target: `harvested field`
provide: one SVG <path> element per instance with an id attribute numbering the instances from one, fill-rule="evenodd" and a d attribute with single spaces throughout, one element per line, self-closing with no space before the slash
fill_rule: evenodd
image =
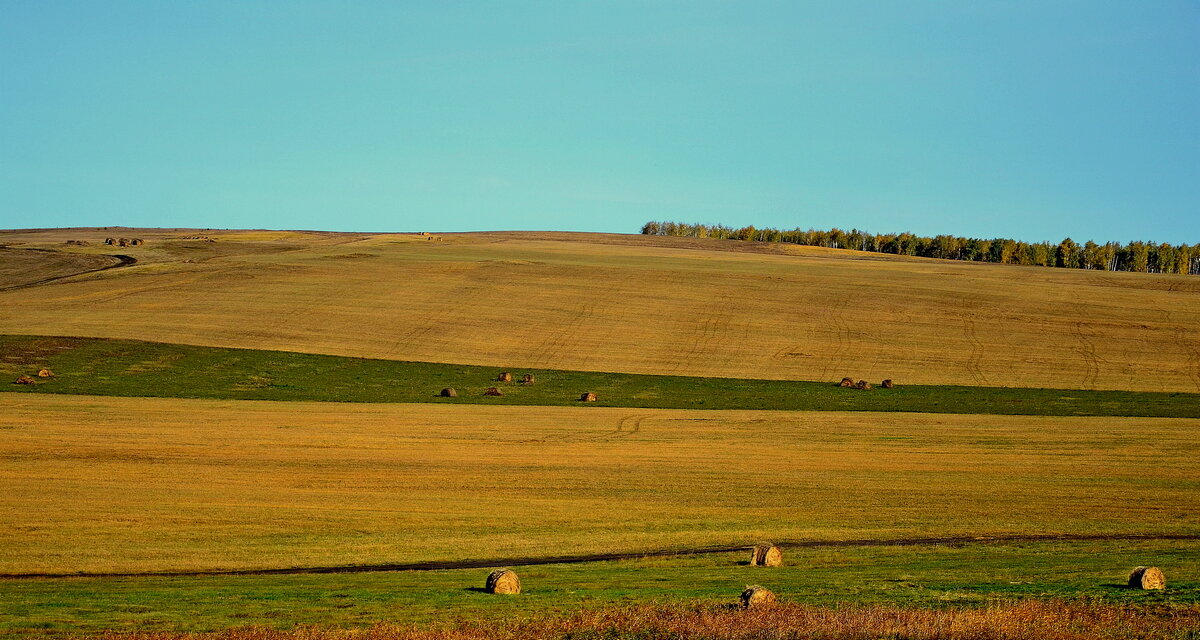
<path id="1" fill-rule="evenodd" d="M 287 232 L 224 232 L 216 243 L 178 240 L 139 229 L 137 235 L 154 241 L 130 250 L 153 264 L 109 272 L 49 288 L 0 292 L 0 332 L 156 339 L 197 344 L 276 349 L 405 360 L 577 370 L 833 381 L 849 372 L 859 379 L 896 378 L 909 383 L 1200 392 L 1200 356 L 1193 346 L 1200 338 L 1200 277 L 1097 272 L 914 259 L 816 248 L 600 234 L 524 233 L 445 234 L 443 242 L 429 243 L 410 235 L 352 235 Z M 0 238 L 34 245 L 82 236 L 77 229 L 54 232 L 9 232 Z M 350 252 L 375 254 L 371 260 L 327 260 Z M 379 282 L 406 282 L 400 295 Z M 327 331 L 336 326 L 356 327 L 356 331 Z"/>
<path id="2" fill-rule="evenodd" d="M 1196 419 L 1010 417 L 909 414 L 638 410 L 636 431 L 626 428 L 628 410 L 600 407 L 515 407 L 468 405 L 372 405 L 51 396 L 0 393 L 0 483 L 0 572 L 153 571 L 458 560 L 544 555 L 549 547 L 583 554 L 743 544 L 747 541 L 1030 533 L 1200 533 L 1195 514 L 1200 466 Z M 770 430 L 773 455 L 760 456 L 764 430 Z M 1150 455 L 1154 466 L 1137 464 Z"/>

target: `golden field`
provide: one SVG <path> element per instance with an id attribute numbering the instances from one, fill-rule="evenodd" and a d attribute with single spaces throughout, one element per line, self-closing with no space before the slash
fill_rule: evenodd
<path id="1" fill-rule="evenodd" d="M 126 338 L 421 361 L 641 373 L 816 380 L 893 378 L 907 383 L 1200 392 L 1200 278 L 965 263 L 732 241 L 566 233 L 487 233 L 438 235 L 433 240 L 412 234 L 358 234 L 204 231 L 217 241 L 182 240 L 196 231 L 109 230 L 0 231 L 0 244 L 92 253 L 126 253 L 140 259 L 135 266 L 77 277 L 46 286 L 0 292 L 0 332 Z M 95 245 L 108 234 L 144 237 L 147 245 L 117 249 Z M 94 242 L 86 248 L 62 246 L 70 238 Z"/>
<path id="2" fill-rule="evenodd" d="M 887 538 L 911 536 L 1088 533 L 1200 533 L 1195 511 L 1200 470 L 1199 419 L 1066 418 L 875 413 L 649 410 L 590 407 L 495 407 L 462 405 L 289 403 L 0 394 L 0 572 L 146 571 L 281 567 L 582 554 L 751 543 L 757 540 Z"/>

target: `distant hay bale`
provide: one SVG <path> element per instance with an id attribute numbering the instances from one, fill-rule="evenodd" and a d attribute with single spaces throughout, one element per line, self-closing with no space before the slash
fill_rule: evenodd
<path id="1" fill-rule="evenodd" d="M 580 401 L 583 402 L 593 402 L 597 401 L 597 395 L 593 392 L 586 392 L 581 394 Z"/>
<path id="2" fill-rule="evenodd" d="M 504 394 L 496 387 L 489 387 L 484 393 L 485 396 L 501 396 Z"/>
<path id="3" fill-rule="evenodd" d="M 490 573 L 486 579 L 485 590 L 491 594 L 519 594 L 521 591 L 521 585 L 520 580 L 516 573 L 507 569 L 500 569 Z"/>
<path id="4" fill-rule="evenodd" d="M 1160 590 L 1165 589 L 1165 578 L 1161 570 L 1157 567 L 1153 567 L 1139 566 L 1132 570 L 1128 580 L 1128 585 L 1133 588 L 1148 590 Z"/>
<path id="5" fill-rule="evenodd" d="M 29 385 L 35 384 L 35 380 L 31 377 L 26 375 L 20 375 L 12 384 Z"/>
<path id="6" fill-rule="evenodd" d="M 895 387 L 893 380 L 889 379 L 884 379 L 880 386 L 885 389 L 891 389 Z"/>
<path id="7" fill-rule="evenodd" d="M 440 393 L 440 397 L 455 398 L 459 395 L 454 388 L 443 388 Z"/>
<path id="8" fill-rule="evenodd" d="M 860 380 L 853 386 L 857 389 L 864 390 L 868 390 L 872 389 L 872 385 L 868 382 L 864 380 Z"/>
<path id="9" fill-rule="evenodd" d="M 497 381 L 502 382 L 512 382 L 512 374 L 506 371 L 500 373 L 497 378 Z"/>
<path id="10" fill-rule="evenodd" d="M 525 374 L 521 380 L 521 384 L 525 384 L 527 385 L 535 383 L 535 376 L 532 374 Z"/>
<path id="11" fill-rule="evenodd" d="M 55 374 L 47 368 L 44 368 L 38 371 L 38 377 L 43 378 L 47 378 L 54 377 Z"/>
<path id="12" fill-rule="evenodd" d="M 776 601 L 776 597 L 774 593 L 764 587 L 756 585 L 746 587 L 740 597 L 741 603 L 743 608 L 750 609 L 773 605 Z"/>
<path id="13" fill-rule="evenodd" d="M 754 546 L 751 554 L 750 565 L 755 566 L 760 566 L 773 567 L 782 565 L 782 554 L 780 549 L 776 546 L 770 543 L 761 543 Z"/>
<path id="14" fill-rule="evenodd" d="M 125 247 L 129 246 L 129 240 L 126 238 L 119 238 L 117 241 L 117 245 L 121 247 Z"/>
<path id="15" fill-rule="evenodd" d="M 855 383 L 853 379 L 849 377 L 844 377 L 841 381 L 838 386 L 840 387 L 847 388 L 854 387 Z"/>
<path id="16" fill-rule="evenodd" d="M 131 240 L 131 245 L 134 246 L 138 246 L 144 244 L 143 240 L 139 238 L 135 238 Z"/>
<path id="17" fill-rule="evenodd" d="M 113 238 L 109 237 L 104 240 L 104 244 L 107 245 L 114 245 L 117 241 Z"/>

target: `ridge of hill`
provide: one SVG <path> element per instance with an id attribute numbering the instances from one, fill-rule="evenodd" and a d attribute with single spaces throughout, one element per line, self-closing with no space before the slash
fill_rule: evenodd
<path id="1" fill-rule="evenodd" d="M 120 249 L 138 260 L 138 265 L 57 280 L 50 284 L 0 292 L 0 333 L 102 337 L 416 361 L 671 375 L 803 380 L 898 378 L 916 384 L 1200 392 L 1200 281 L 1184 276 L 1081 271 L 967 263 L 765 243 L 609 234 L 506 232 L 419 235 L 276 231 L 135 230 L 147 244 Z M 105 255 L 102 238 L 110 229 L 12 230 L 0 234 L 0 243 L 14 248 L 54 248 L 55 253 Z M 92 242 L 88 247 L 62 244 L 70 239 Z"/>

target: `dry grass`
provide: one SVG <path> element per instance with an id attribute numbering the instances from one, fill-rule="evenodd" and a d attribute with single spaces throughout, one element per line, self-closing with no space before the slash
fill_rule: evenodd
<path id="1" fill-rule="evenodd" d="M 209 634 L 139 633 L 112 633 L 104 636 L 112 640 L 347 640 L 543 640 L 559 639 L 594 640 L 648 639 L 777 640 L 806 638 L 813 640 L 875 640 L 881 638 L 912 640 L 1109 640 L 1193 638 L 1200 632 L 1200 608 L 1195 606 L 1144 608 L 1056 601 L 1028 601 L 1016 603 L 999 603 L 977 608 L 939 608 L 855 607 L 827 608 L 793 605 L 779 605 L 742 611 L 727 607 L 641 606 L 592 609 L 565 616 L 552 614 L 531 619 L 502 622 L 463 622 L 431 628 L 387 625 L 351 630 L 315 627 L 284 631 L 261 628 L 235 629 Z"/>
<path id="2" fill-rule="evenodd" d="M 443 242 L 429 243 L 414 235 L 352 235 L 276 232 L 221 232 L 214 243 L 170 239 L 184 233 L 137 231 L 149 244 L 129 250 L 145 263 L 49 287 L 0 293 L 0 332 L 113 337 L 440 362 L 621 372 L 818 380 L 895 378 L 904 383 L 1200 391 L 1200 278 L 971 264 L 811 248 L 702 240 L 590 234 L 447 234 Z M 7 232 L 0 239 L 49 246 L 80 231 Z M 328 257 L 367 253 L 370 260 L 332 260 Z"/>
<path id="3" fill-rule="evenodd" d="M 451 560 L 591 553 L 745 543 L 766 540 L 1079 532 L 1195 533 L 1200 457 L 1196 419 L 1014 417 L 908 414 L 655 410 L 636 411 L 599 407 L 520 407 L 253 402 L 0 394 L 0 571 L 141 571 Z M 621 428 L 631 417 L 641 426 L 635 431 Z M 772 455 L 760 455 L 768 433 Z"/>

